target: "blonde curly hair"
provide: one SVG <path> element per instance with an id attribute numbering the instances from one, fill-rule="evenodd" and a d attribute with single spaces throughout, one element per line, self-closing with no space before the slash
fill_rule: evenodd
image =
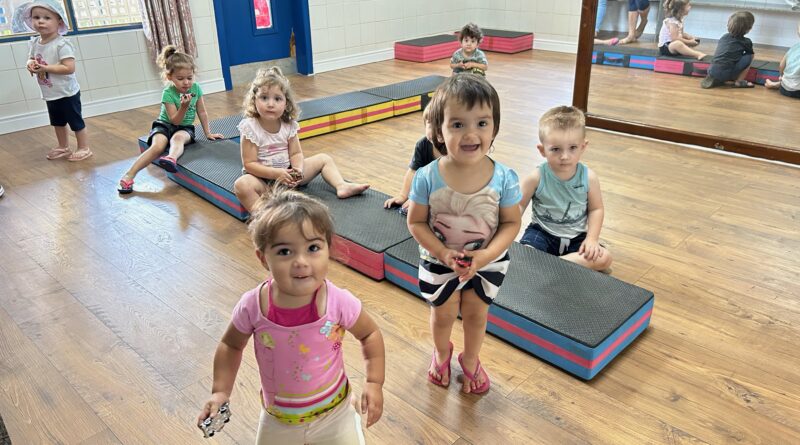
<path id="1" fill-rule="evenodd" d="M 289 81 L 278 67 L 260 68 L 248 89 L 243 102 L 243 113 L 245 117 L 258 118 L 259 114 L 256 108 L 255 99 L 260 89 L 264 87 L 268 89 L 277 85 L 285 97 L 286 102 L 286 106 L 281 118 L 282 122 L 290 123 L 299 117 L 300 110 L 295 101 L 293 92 L 291 89 Z"/>

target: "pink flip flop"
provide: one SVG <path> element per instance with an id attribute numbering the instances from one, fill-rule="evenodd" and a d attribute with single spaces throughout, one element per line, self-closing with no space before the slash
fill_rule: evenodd
<path id="1" fill-rule="evenodd" d="M 433 376 L 429 370 L 428 375 L 428 380 L 432 383 L 445 388 L 449 386 L 451 374 L 451 367 L 450 363 L 452 358 L 453 350 L 453 345 L 451 341 L 449 344 L 449 353 L 446 362 L 440 364 L 436 362 L 436 348 L 434 348 L 432 356 L 432 361 L 431 363 L 440 377 L 438 379 Z M 443 385 L 442 378 L 446 369 L 448 377 L 448 383 Z"/>
<path id="2" fill-rule="evenodd" d="M 484 383 L 480 386 L 471 391 L 471 393 L 476 394 L 482 394 L 488 391 L 490 387 L 490 382 L 488 374 L 484 370 L 481 365 L 480 360 L 478 360 L 475 371 L 471 373 L 464 366 L 462 361 L 462 357 L 463 353 L 458 354 L 458 361 L 462 369 L 463 374 L 465 378 L 471 382 L 475 382 L 477 380 L 477 376 L 482 374 L 484 378 Z"/>
<path id="3" fill-rule="evenodd" d="M 51 160 L 57 159 L 63 157 L 73 155 L 69 148 L 56 147 L 50 150 L 46 155 L 46 159 Z"/>
<path id="4" fill-rule="evenodd" d="M 616 37 L 615 37 L 610 40 L 610 44 L 613 46 L 619 45 L 620 39 Z"/>

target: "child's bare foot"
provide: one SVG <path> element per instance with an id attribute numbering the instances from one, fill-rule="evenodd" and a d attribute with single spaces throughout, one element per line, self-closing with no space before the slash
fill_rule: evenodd
<path id="1" fill-rule="evenodd" d="M 337 193 L 337 198 L 343 199 L 351 197 L 362 193 L 368 189 L 371 186 L 367 184 L 357 184 L 345 182 L 336 187 Z"/>
<path id="2" fill-rule="evenodd" d="M 637 38 L 634 36 L 626 36 L 626 37 L 620 40 L 619 39 L 619 44 L 622 45 L 633 43 L 637 41 Z"/>
<path id="3" fill-rule="evenodd" d="M 781 82 L 779 81 L 773 81 L 769 79 L 765 79 L 765 87 L 769 89 L 779 89 Z"/>
<path id="4" fill-rule="evenodd" d="M 702 53 L 698 53 L 697 58 L 697 60 L 701 60 L 707 56 L 706 54 Z"/>
<path id="5" fill-rule="evenodd" d="M 487 392 L 490 386 L 490 383 L 488 375 L 481 365 L 479 359 L 467 360 L 463 358 L 463 353 L 458 355 L 458 360 L 463 372 L 462 388 L 462 392 L 466 393 L 481 394 Z"/>

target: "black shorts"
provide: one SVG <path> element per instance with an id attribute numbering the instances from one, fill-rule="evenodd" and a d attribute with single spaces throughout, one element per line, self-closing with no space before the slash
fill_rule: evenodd
<path id="1" fill-rule="evenodd" d="M 80 98 L 80 91 L 72 96 L 49 101 L 46 101 L 51 126 L 61 127 L 69 125 L 72 131 L 79 131 L 85 129 L 85 123 L 82 117 L 82 108 Z"/>
<path id="2" fill-rule="evenodd" d="M 668 42 L 663 45 L 659 47 L 659 52 L 661 56 L 669 56 L 673 57 L 675 56 L 679 56 L 679 54 L 672 53 L 669 49 L 669 44 L 672 42 Z"/>
<path id="3" fill-rule="evenodd" d="M 147 141 L 147 145 L 151 147 L 153 137 L 157 134 L 162 134 L 167 137 L 168 142 L 177 131 L 184 131 L 188 133 L 191 139 L 185 144 L 188 145 L 195 142 L 195 129 L 194 125 L 175 125 L 168 122 L 157 120 L 155 120 L 152 124 L 150 132 Z"/>
<path id="4" fill-rule="evenodd" d="M 789 97 L 796 98 L 800 98 L 800 90 L 792 91 L 794 90 L 788 90 L 783 87 L 783 85 L 781 85 L 779 90 L 782 95 Z"/>

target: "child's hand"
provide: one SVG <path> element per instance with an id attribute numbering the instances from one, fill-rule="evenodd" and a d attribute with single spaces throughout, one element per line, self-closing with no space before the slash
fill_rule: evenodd
<path id="1" fill-rule="evenodd" d="M 47 68 L 46 70 L 47 65 L 41 65 L 37 63 L 34 63 L 30 68 L 29 70 L 33 73 L 39 74 L 43 74 L 47 72 Z"/>
<path id="2" fill-rule="evenodd" d="M 29 60 L 26 66 L 26 68 L 29 72 L 32 75 L 36 73 L 38 71 L 34 70 L 39 68 L 39 64 L 34 60 Z"/>
<path id="3" fill-rule="evenodd" d="M 366 415 L 367 421 L 366 426 L 368 428 L 377 422 L 382 415 L 383 407 L 383 403 L 382 384 L 366 382 L 361 398 L 360 409 L 360 415 Z"/>
<path id="4" fill-rule="evenodd" d="M 216 417 L 220 406 L 229 401 L 229 395 L 223 392 L 217 392 L 212 394 L 209 400 L 204 405 L 201 412 L 196 419 L 197 426 L 199 427 L 206 418 L 211 417 Z"/>
<path id="5" fill-rule="evenodd" d="M 188 108 L 190 104 L 192 99 L 192 95 L 190 94 L 181 94 L 180 99 L 180 106 L 183 108 Z"/>
<path id="6" fill-rule="evenodd" d="M 455 271 L 459 276 L 459 282 L 467 281 L 474 277 L 478 270 L 485 266 L 491 260 L 485 258 L 485 251 L 481 250 L 464 252 L 462 254 L 461 260 L 456 262 L 456 265 L 461 269 Z"/>
<path id="7" fill-rule="evenodd" d="M 400 195 L 395 196 L 388 199 L 384 202 L 384 208 L 388 209 L 392 207 L 401 205 L 405 208 L 409 207 L 408 206 L 408 200 L 406 196 Z"/>
<path id="8" fill-rule="evenodd" d="M 225 137 L 221 134 L 217 133 L 208 133 L 210 134 L 206 134 L 206 138 L 210 140 L 215 140 L 222 139 Z"/>
<path id="9" fill-rule="evenodd" d="M 291 188 L 293 188 L 297 186 L 299 182 L 293 177 L 292 173 L 292 169 L 281 169 L 279 175 L 275 179 L 276 182 L 282 183 Z"/>
<path id="10" fill-rule="evenodd" d="M 587 238 L 581 245 L 578 252 L 580 256 L 581 255 L 588 261 L 595 261 L 599 259 L 603 256 L 603 249 L 597 241 L 588 240 Z"/>

